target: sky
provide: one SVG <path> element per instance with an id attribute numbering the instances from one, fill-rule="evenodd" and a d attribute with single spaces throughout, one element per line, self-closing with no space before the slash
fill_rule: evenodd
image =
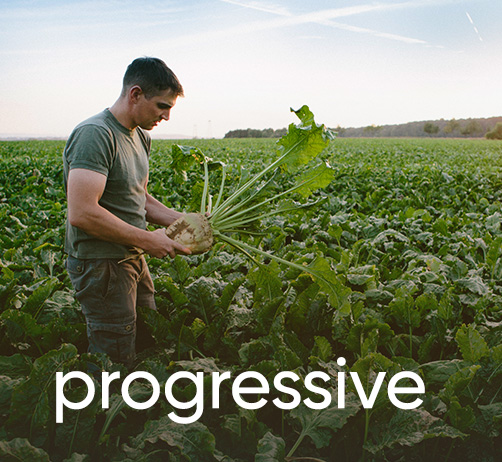
<path id="1" fill-rule="evenodd" d="M 356 127 L 402 123 L 425 120 L 502 116 L 502 92 L 500 86 L 502 71 L 502 0 L 322 0 L 318 1 L 278 0 L 86 0 L 82 1 L 40 0 L 12 1 L 0 0 L 0 137 L 67 137 L 77 123 L 112 105 L 120 94 L 122 78 L 128 64 L 139 56 L 155 56 L 163 59 L 179 78 L 186 92 L 171 111 L 171 119 L 151 131 L 152 137 L 176 137 L 222 138 L 229 130 L 251 128 L 282 128 L 297 120 L 290 110 L 308 104 L 317 121 L 331 127 Z"/>

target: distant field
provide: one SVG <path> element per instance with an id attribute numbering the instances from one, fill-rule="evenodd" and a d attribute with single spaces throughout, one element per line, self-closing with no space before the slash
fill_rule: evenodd
<path id="1" fill-rule="evenodd" d="M 268 219 L 263 239 L 254 238 L 254 244 L 287 260 L 307 265 L 320 255 L 327 260 L 340 291 L 340 304 L 335 307 L 311 276 L 273 263 L 261 268 L 227 246 L 218 243 L 207 255 L 148 260 L 157 290 L 158 314 L 140 309 L 139 322 L 145 334 L 137 341 L 142 362 L 137 369 L 151 372 L 163 383 L 174 371 L 256 371 L 270 378 L 279 371 L 294 371 L 303 378 L 309 371 L 358 372 L 368 396 L 378 371 L 391 375 L 403 370 L 419 373 L 427 389 L 420 408 L 404 412 L 391 405 L 383 385 L 372 409 L 364 409 L 347 374 L 346 409 L 336 407 L 336 381 L 317 383 L 335 396 L 329 408 L 315 411 L 303 405 L 291 411 L 280 411 L 270 403 L 273 399 L 292 400 L 270 385 L 269 403 L 260 410 L 245 410 L 236 406 L 229 386 L 221 386 L 220 409 L 210 409 L 210 383 L 205 383 L 205 410 L 199 421 L 185 426 L 173 423 L 167 416 L 173 409 L 162 396 L 154 407 L 141 413 L 126 406 L 115 389 L 110 410 L 104 410 L 97 404 L 80 411 L 65 410 L 65 423 L 55 424 L 55 371 L 84 370 L 91 362 L 100 368 L 111 367 L 106 358 L 87 355 L 85 321 L 74 298 L 64 267 L 63 245 L 66 203 L 62 183 L 61 156 L 65 141 L 0 141 L 0 459 L 40 461 L 150 460 L 237 461 L 333 460 L 340 461 L 501 461 L 502 407 L 502 141 L 425 139 L 340 139 L 333 141 L 323 156 L 337 171 L 332 184 L 314 196 L 322 202 L 302 214 Z M 256 169 L 275 157 L 274 139 L 233 139 L 229 140 L 182 140 L 179 144 L 196 145 L 210 157 L 229 164 L 227 189 L 235 189 L 241 174 Z M 169 164 L 172 141 L 153 140 L 149 192 L 169 206 L 186 211 L 195 211 L 203 173 L 189 172 L 187 183 L 175 184 Z M 179 401 L 190 401 L 195 386 L 182 383 L 176 391 Z M 85 387 L 76 380 L 66 394 L 76 401 L 85 396 Z M 133 391 L 138 401 L 147 399 L 151 391 L 138 382 Z M 320 397 L 298 383 L 287 385 L 320 402 Z M 217 191 L 219 172 L 214 172 L 214 195 Z M 338 356 L 348 360 L 344 368 L 336 363 Z"/>

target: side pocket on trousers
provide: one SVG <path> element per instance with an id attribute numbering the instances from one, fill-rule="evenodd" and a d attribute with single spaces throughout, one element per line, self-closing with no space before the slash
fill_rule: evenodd
<path id="1" fill-rule="evenodd" d="M 85 261 L 69 256 L 66 261 L 66 268 L 72 284 L 75 290 L 76 294 L 75 294 L 78 300 L 78 294 L 82 291 L 83 287 L 83 276 L 85 272 Z"/>

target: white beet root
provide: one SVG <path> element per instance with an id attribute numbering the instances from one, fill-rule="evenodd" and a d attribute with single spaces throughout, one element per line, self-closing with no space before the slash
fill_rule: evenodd
<path id="1" fill-rule="evenodd" d="M 200 254 L 206 252 L 212 247 L 213 241 L 213 234 L 212 229 L 206 217 L 200 213 L 189 213 L 184 215 L 171 224 L 166 230 L 166 235 L 170 238 L 190 249 L 193 254 Z"/>

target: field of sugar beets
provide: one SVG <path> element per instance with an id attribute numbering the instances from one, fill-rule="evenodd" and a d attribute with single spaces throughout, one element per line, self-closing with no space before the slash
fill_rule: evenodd
<path id="1" fill-rule="evenodd" d="M 336 291 L 336 298 L 310 274 L 255 255 L 256 263 L 224 242 L 216 243 L 210 252 L 195 256 L 148 260 L 155 283 L 158 312 L 138 309 L 138 371 L 150 372 L 163 385 L 175 371 L 204 372 L 204 411 L 199 420 L 186 425 L 173 422 L 168 414 L 193 415 L 194 409 L 176 410 L 162 391 L 156 405 L 140 411 L 125 404 L 118 381 L 111 384 L 109 408 L 103 409 L 99 382 L 93 402 L 82 410 L 64 409 L 64 423 L 56 423 L 56 372 L 88 371 L 90 364 L 125 377 L 130 373 L 104 356 L 86 354 L 86 323 L 73 295 L 64 264 L 63 242 L 66 204 L 62 183 L 62 141 L 0 142 L 0 460 L 7 461 L 275 461 L 477 461 L 502 461 L 502 142 L 481 140 L 339 139 L 333 140 L 321 156 L 336 170 L 332 182 L 308 199 L 317 203 L 298 212 L 272 216 L 263 222 L 264 236 L 243 236 L 244 241 L 301 266 L 322 257 L 324 274 Z M 167 205 L 183 211 L 198 210 L 204 171 L 190 169 L 185 182 L 175 184 L 170 165 L 172 141 L 153 141 L 149 192 Z M 258 170 L 276 156 L 275 140 L 191 140 L 180 143 L 199 147 L 207 156 L 228 164 L 226 189 L 235 188 L 242 172 Z M 230 379 L 221 383 L 218 409 L 212 406 L 210 373 L 228 371 L 234 376 L 247 371 L 257 371 L 270 381 L 269 391 L 258 396 L 246 395 L 248 403 L 266 399 L 266 405 L 253 411 L 236 405 Z M 399 371 L 413 371 L 422 378 L 426 388 L 419 408 L 401 411 L 388 400 L 387 383 Z M 302 379 L 283 383 L 301 394 L 302 404 L 290 410 L 280 410 L 272 400 L 291 401 L 291 396 L 274 388 L 273 377 L 280 371 L 292 371 Z M 314 382 L 334 396 L 330 406 L 311 410 L 303 400 L 321 401 L 322 395 L 308 390 L 303 380 L 312 371 L 326 372 L 333 380 Z M 364 408 L 349 371 L 357 373 L 368 396 L 379 372 L 387 372 L 371 408 Z M 193 380 L 176 381 L 173 393 L 180 402 L 189 402 L 197 391 Z M 77 403 L 87 396 L 87 387 L 82 380 L 71 380 L 65 388 L 66 399 Z M 153 395 L 148 381 L 135 380 L 128 392 L 139 403 Z M 337 407 L 337 376 L 346 373 L 345 408 Z M 217 194 L 219 170 L 214 170 L 211 194 Z M 337 365 L 337 358 L 346 358 L 346 366 Z M 399 395 L 404 402 L 418 397 Z"/>

